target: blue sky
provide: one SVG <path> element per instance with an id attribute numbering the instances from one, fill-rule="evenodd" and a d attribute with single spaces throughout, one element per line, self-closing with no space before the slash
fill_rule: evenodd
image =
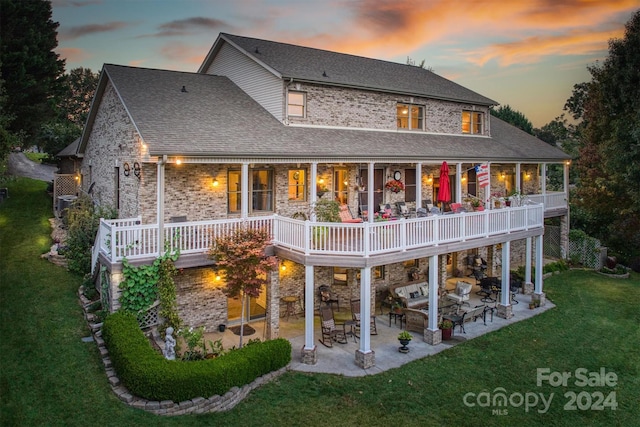
<path id="1" fill-rule="evenodd" d="M 607 57 L 608 39 L 624 37 L 624 25 L 640 6 L 640 0 L 471 0 L 466 2 L 443 0 L 137 0 L 52 0 L 54 21 L 59 22 L 57 51 L 66 61 L 66 71 L 82 66 L 97 72 L 107 63 L 195 72 L 220 32 L 284 42 L 403 63 L 410 57 L 418 63 L 423 60 L 437 73 L 479 93 L 522 112 L 539 128 L 558 116 L 575 83 L 591 80 L 587 67 Z"/>

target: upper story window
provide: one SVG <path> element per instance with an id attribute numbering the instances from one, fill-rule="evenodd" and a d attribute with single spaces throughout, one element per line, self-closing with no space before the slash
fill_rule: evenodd
<path id="1" fill-rule="evenodd" d="M 287 106 L 288 116 L 299 117 L 305 117 L 306 111 L 306 93 L 302 92 L 289 91 L 287 95 Z"/>
<path id="2" fill-rule="evenodd" d="M 484 113 L 478 112 L 466 111 L 462 111 L 462 133 L 467 134 L 482 134 L 483 132 Z"/>
<path id="3" fill-rule="evenodd" d="M 424 130 L 424 107 L 410 104 L 397 104 L 397 126 L 399 129 L 420 130 Z"/>
<path id="4" fill-rule="evenodd" d="M 295 201 L 302 201 L 306 200 L 306 175 L 304 169 L 294 169 L 288 171 L 288 199 Z"/>

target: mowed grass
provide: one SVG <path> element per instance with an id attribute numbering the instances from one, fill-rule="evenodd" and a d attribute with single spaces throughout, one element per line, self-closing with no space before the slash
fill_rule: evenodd
<path id="1" fill-rule="evenodd" d="M 290 372 L 255 391 L 230 412 L 168 418 L 156 416 L 127 407 L 111 393 L 95 343 L 82 343 L 81 338 L 89 335 L 76 295 L 82 279 L 40 258 L 50 245 L 48 219 L 51 215 L 51 201 L 45 192 L 46 183 L 27 179 L 18 179 L 10 185 L 10 198 L 0 205 L 0 425 L 7 426 L 350 426 L 360 425 L 381 426 L 514 426 L 637 426 L 640 419 L 640 311 L 640 276 L 634 273 L 629 280 L 610 279 L 589 271 L 571 271 L 545 280 L 545 291 L 557 308 L 429 357 L 379 375 L 360 378 Z M 616 386 L 590 387 L 576 385 L 575 371 L 581 368 L 594 373 L 603 368 L 617 376 Z M 566 386 L 536 385 L 537 367 L 571 374 Z M 615 391 L 616 411 L 608 406 L 601 410 L 590 409 L 598 397 L 597 391 L 606 396 Z M 504 406 L 478 404 L 478 395 L 494 397 L 501 392 L 512 399 Z M 518 397 L 532 399 L 533 393 L 552 401 L 546 412 L 541 401 L 526 410 Z M 581 398 L 575 410 L 568 408 L 571 391 Z"/>

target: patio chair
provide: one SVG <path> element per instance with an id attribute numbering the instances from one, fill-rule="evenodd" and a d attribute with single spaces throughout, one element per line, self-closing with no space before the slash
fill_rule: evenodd
<path id="1" fill-rule="evenodd" d="M 450 208 L 451 206 L 451 211 L 455 213 L 458 213 L 459 209 L 462 208 L 462 204 L 460 203 L 451 203 Z"/>
<path id="2" fill-rule="evenodd" d="M 350 304 L 351 306 L 352 318 L 356 323 L 355 324 L 356 333 L 359 333 L 360 329 L 360 323 L 361 319 L 360 312 L 360 299 L 351 300 Z M 370 327 L 370 335 L 377 335 L 376 320 L 376 316 L 371 314 Z"/>
<path id="3" fill-rule="evenodd" d="M 441 214 L 441 210 L 437 207 L 433 206 L 435 207 L 432 207 L 430 212 L 432 216 L 433 215 L 437 215 Z"/>
<path id="4" fill-rule="evenodd" d="M 434 207 L 433 203 L 431 199 L 427 199 L 422 201 L 422 207 L 428 210 L 429 211 Z"/>
<path id="5" fill-rule="evenodd" d="M 470 306 L 469 302 L 469 297 L 472 288 L 472 284 L 466 282 L 458 281 L 455 288 L 454 292 L 447 294 L 446 297 L 450 300 L 454 301 L 459 304 L 463 305 L 465 304 Z"/>
<path id="6" fill-rule="evenodd" d="M 359 207 L 360 215 L 360 219 L 361 217 L 363 221 L 367 221 L 368 219 L 368 205 L 360 205 Z"/>
<path id="7" fill-rule="evenodd" d="M 479 284 L 481 288 L 476 294 L 481 296 L 481 302 L 494 302 L 496 301 L 492 296 L 494 292 L 493 287 L 493 283 L 492 278 L 486 277 L 482 277 Z"/>
<path id="8" fill-rule="evenodd" d="M 338 311 L 340 311 L 339 300 L 337 296 L 332 293 L 330 286 L 326 285 L 321 285 L 319 288 L 320 301 L 325 303 L 325 306 L 328 306 L 332 308 L 335 302 Z"/>
<path id="9" fill-rule="evenodd" d="M 321 337 L 320 342 L 327 347 L 331 348 L 334 342 L 345 344 L 347 343 L 346 327 L 344 323 L 336 323 L 334 317 L 332 308 L 329 306 L 320 307 L 321 327 Z"/>
<path id="10" fill-rule="evenodd" d="M 362 218 L 354 218 L 349 209 L 348 205 L 344 204 L 340 205 L 339 217 L 340 217 L 342 223 L 360 223 L 363 221 Z"/>
<path id="11" fill-rule="evenodd" d="M 428 213 L 426 209 L 424 208 L 418 208 L 416 211 L 416 217 L 421 218 L 427 217 L 428 215 Z"/>
<path id="12" fill-rule="evenodd" d="M 410 214 L 409 210 L 404 201 L 399 201 L 401 202 L 396 202 L 396 208 L 399 215 L 405 218 L 409 218 Z"/>

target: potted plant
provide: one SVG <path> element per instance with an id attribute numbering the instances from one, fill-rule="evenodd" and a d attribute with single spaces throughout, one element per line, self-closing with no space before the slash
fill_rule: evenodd
<path id="1" fill-rule="evenodd" d="M 479 199 L 472 199 L 470 203 L 474 211 L 480 211 L 484 210 L 484 206 L 483 208 L 482 203 Z"/>
<path id="2" fill-rule="evenodd" d="M 409 348 L 407 346 L 410 341 L 411 341 L 412 337 L 412 336 L 408 331 L 404 330 L 398 334 L 398 339 L 402 346 L 398 350 L 403 353 L 407 353 L 409 352 Z"/>
<path id="3" fill-rule="evenodd" d="M 442 339 L 445 340 L 449 340 L 451 339 L 453 323 L 449 320 L 446 320 L 446 319 L 441 322 L 439 326 L 442 331 Z"/>

